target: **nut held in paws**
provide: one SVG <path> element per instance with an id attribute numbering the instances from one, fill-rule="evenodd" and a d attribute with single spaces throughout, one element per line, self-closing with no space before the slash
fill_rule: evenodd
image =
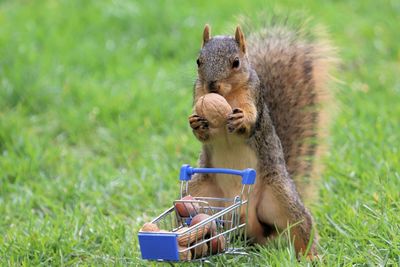
<path id="1" fill-rule="evenodd" d="M 203 117 L 207 119 L 212 127 L 217 128 L 222 126 L 226 123 L 227 117 L 232 111 L 231 107 L 224 97 L 218 94 L 214 93 L 209 93 L 199 98 L 195 106 L 195 110 L 198 115 Z"/>

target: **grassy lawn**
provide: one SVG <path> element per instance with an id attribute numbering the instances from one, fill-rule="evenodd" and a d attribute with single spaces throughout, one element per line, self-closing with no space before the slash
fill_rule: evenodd
<path id="1" fill-rule="evenodd" d="M 337 77 L 341 80 L 336 93 L 339 105 L 338 114 L 334 122 L 319 201 L 312 208 L 320 234 L 321 266 L 381 265 L 400 265 L 400 36 L 399 31 L 400 1 L 390 1 L 267 1 L 217 1 L 100 1 L 55 1 L 0 1 L 0 265 L 128 265 L 148 265 L 140 256 L 136 235 L 141 225 L 168 207 L 179 193 L 178 174 L 180 165 L 186 163 L 195 165 L 200 146 L 191 133 L 186 119 L 191 112 L 192 84 L 196 75 L 195 61 L 200 45 L 202 28 L 207 21 L 212 25 L 214 33 L 232 34 L 240 14 L 251 15 L 263 9 L 280 13 L 299 12 L 312 17 L 312 23 L 327 25 L 335 45 L 339 47 L 342 61 Z M 296 261 L 292 250 L 276 241 L 273 245 L 252 251 L 250 257 L 212 259 L 218 265 L 306 265 Z"/>

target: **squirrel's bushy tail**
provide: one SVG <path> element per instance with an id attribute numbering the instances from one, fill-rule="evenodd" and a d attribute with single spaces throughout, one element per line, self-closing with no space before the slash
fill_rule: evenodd
<path id="1" fill-rule="evenodd" d="M 320 173 L 320 165 L 318 161 L 324 146 L 322 140 L 329 126 L 327 112 L 325 105 L 330 102 L 330 93 L 328 89 L 331 69 L 335 64 L 335 50 L 329 43 L 326 38 L 315 38 L 308 40 L 300 29 L 293 31 L 281 26 L 272 26 L 248 37 L 248 53 L 250 62 L 258 75 L 265 92 L 265 100 L 268 105 L 275 128 L 282 144 L 288 170 L 295 182 L 301 196 L 307 203 L 315 197 L 317 180 Z"/>

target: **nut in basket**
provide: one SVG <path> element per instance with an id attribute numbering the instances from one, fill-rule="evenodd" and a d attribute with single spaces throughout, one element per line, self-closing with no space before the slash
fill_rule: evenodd
<path id="1" fill-rule="evenodd" d="M 248 205 L 248 201 L 243 194 L 250 194 L 251 188 L 255 181 L 255 171 L 251 169 L 241 170 L 222 169 L 212 168 L 193 168 L 185 164 L 181 169 L 180 178 L 182 182 L 181 188 L 187 188 L 187 183 L 191 178 L 194 173 L 221 173 L 239 175 L 242 177 L 242 189 L 236 197 L 232 199 L 228 198 L 194 197 L 189 195 L 183 196 L 184 190 L 181 190 L 182 199 L 174 201 L 174 205 L 168 209 L 156 218 L 149 224 L 141 229 L 138 235 L 142 258 L 147 260 L 168 261 L 187 261 L 204 258 L 222 253 L 236 253 L 242 250 L 246 242 L 246 222 L 240 220 L 240 212 L 244 205 Z M 244 240 L 240 237 L 244 235 Z M 209 203 L 213 203 L 212 207 Z"/>

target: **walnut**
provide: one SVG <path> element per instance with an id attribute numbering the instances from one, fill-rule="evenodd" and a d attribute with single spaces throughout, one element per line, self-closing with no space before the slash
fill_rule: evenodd
<path id="1" fill-rule="evenodd" d="M 209 122 L 211 127 L 218 128 L 226 124 L 227 119 L 228 115 L 233 111 L 231 107 L 224 97 L 218 94 L 214 93 L 209 93 L 199 98 L 195 106 L 195 110 L 196 114 L 207 119 Z"/>

